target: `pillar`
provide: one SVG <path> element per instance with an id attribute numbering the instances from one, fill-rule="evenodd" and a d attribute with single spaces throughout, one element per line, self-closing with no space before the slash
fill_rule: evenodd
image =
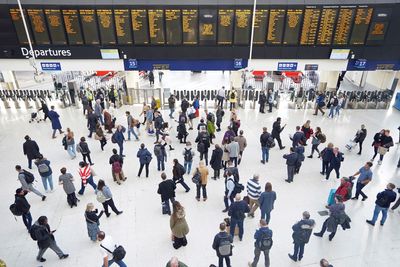
<path id="1" fill-rule="evenodd" d="M 242 88 L 242 80 L 241 75 L 242 77 L 242 71 L 231 71 L 230 74 L 230 86 L 234 88 L 238 89 Z M 225 88 L 228 90 L 231 88 Z"/>
<path id="2" fill-rule="evenodd" d="M 329 91 L 335 91 L 336 89 L 337 82 L 340 72 L 338 71 L 324 71 L 320 72 L 319 82 L 322 83 L 326 83 L 326 90 Z"/>
<path id="3" fill-rule="evenodd" d="M 19 87 L 14 75 L 13 71 L 3 71 L 1 72 L 4 80 L 4 86 L 1 86 L 5 89 L 9 89 L 11 90 L 15 89 L 18 89 Z"/>
<path id="4" fill-rule="evenodd" d="M 125 73 L 125 77 L 128 94 L 125 101 L 131 105 L 139 100 L 135 99 L 137 97 L 135 93 L 134 92 L 135 90 L 133 89 L 139 89 L 139 71 L 126 71 Z"/>

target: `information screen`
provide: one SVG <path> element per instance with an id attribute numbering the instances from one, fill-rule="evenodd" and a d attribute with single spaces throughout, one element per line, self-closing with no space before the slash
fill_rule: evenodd
<path id="1" fill-rule="evenodd" d="M 375 8 L 371 24 L 369 28 L 369 31 L 367 40 L 367 44 L 379 44 L 383 43 L 387 29 L 388 27 L 392 12 L 392 10 L 387 8 Z"/>
<path id="2" fill-rule="evenodd" d="M 100 32 L 101 41 L 103 45 L 112 45 L 116 44 L 115 29 L 113 14 L 113 10 L 111 9 L 97 9 L 97 14 Z"/>
<path id="3" fill-rule="evenodd" d="M 274 45 L 282 43 L 283 31 L 285 20 L 285 9 L 271 9 L 270 11 L 269 22 L 267 38 L 267 44 L 274 44 Z"/>
<path id="4" fill-rule="evenodd" d="M 45 9 L 44 11 L 46 18 L 49 31 L 52 42 L 52 44 L 57 45 L 66 45 L 67 43 L 64 30 L 64 27 L 60 10 L 52 9 Z"/>
<path id="5" fill-rule="evenodd" d="M 130 23 L 129 10 L 127 9 L 115 9 L 114 12 L 114 16 L 116 32 L 118 44 L 126 45 L 133 44 L 131 29 Z"/>
<path id="6" fill-rule="evenodd" d="M 10 9 L 10 13 L 17 35 L 18 39 L 20 44 L 29 44 L 28 39 L 26 35 L 24 27 L 23 22 L 19 9 Z M 23 11 L 27 20 L 26 12 L 27 11 L 23 10 Z M 33 42 L 31 33 L 29 30 L 29 32 L 31 38 L 32 43 Z"/>
<path id="7" fill-rule="evenodd" d="M 336 21 L 338 14 L 338 7 L 331 7 L 327 8 L 323 8 L 322 11 L 319 27 L 317 42 L 318 45 L 331 45 Z"/>
<path id="8" fill-rule="evenodd" d="M 372 17 L 373 9 L 374 8 L 362 7 L 361 8 L 357 8 L 352 32 L 350 42 L 351 45 L 361 45 L 365 44 L 365 41 L 369 25 Z"/>
<path id="9" fill-rule="evenodd" d="M 311 8 L 306 8 L 304 13 L 304 17 L 300 42 L 301 45 L 314 45 L 316 40 L 318 28 L 319 21 L 321 10 L 316 8 L 317 7 L 309 7 Z"/>
<path id="10" fill-rule="evenodd" d="M 81 9 L 83 10 L 79 10 L 82 26 L 83 35 L 84 35 L 85 44 L 90 45 L 96 45 L 100 44 L 98 32 L 98 30 L 96 18 L 96 14 L 94 9 Z"/>
<path id="11" fill-rule="evenodd" d="M 333 44 L 336 45 L 347 45 L 349 41 L 351 26 L 352 26 L 355 15 L 355 8 L 351 7 L 345 7 L 341 8 L 340 9 L 338 19 L 336 25 Z"/>
<path id="12" fill-rule="evenodd" d="M 182 12 L 182 24 L 183 40 L 183 44 L 186 45 L 196 45 L 198 42 L 198 10 L 196 9 L 183 9 Z"/>
<path id="13" fill-rule="evenodd" d="M 230 45 L 232 44 L 233 34 L 234 16 L 235 12 L 234 9 L 219 9 L 218 12 L 218 44 L 221 45 Z"/>
<path id="14" fill-rule="evenodd" d="M 297 45 L 299 41 L 298 42 L 299 38 L 300 28 L 303 16 L 303 10 L 301 9 L 288 9 L 287 11 L 286 20 L 286 24 L 284 36 L 283 44 L 288 45 Z"/>
<path id="15" fill-rule="evenodd" d="M 164 30 L 164 11 L 161 9 L 149 9 L 148 12 L 149 28 L 150 40 L 151 44 L 160 45 L 158 44 L 163 44 L 165 43 Z"/>
<path id="16" fill-rule="evenodd" d="M 70 45 L 82 45 L 83 43 L 83 39 L 80 27 L 78 12 L 78 10 L 62 10 L 62 11 L 64 22 L 65 27 L 68 39 Z"/>
<path id="17" fill-rule="evenodd" d="M 149 44 L 148 29 L 147 15 L 147 11 L 144 9 L 132 9 L 131 11 L 132 25 L 134 37 L 134 43 L 139 45 L 148 44 Z"/>
<path id="18" fill-rule="evenodd" d="M 217 10 L 215 9 L 200 9 L 199 22 L 199 43 L 202 45 L 214 45 L 216 44 L 217 34 L 216 29 L 217 31 Z"/>
<path id="19" fill-rule="evenodd" d="M 235 25 L 234 44 L 237 45 L 248 45 L 250 42 L 250 34 L 252 23 L 252 10 L 248 9 L 236 9 L 235 16 Z"/>
<path id="20" fill-rule="evenodd" d="M 166 35 L 167 44 L 172 45 L 178 45 L 182 44 L 182 35 L 181 10 L 179 9 L 166 9 L 165 12 Z"/>
<path id="21" fill-rule="evenodd" d="M 267 34 L 268 14 L 269 11 L 266 9 L 256 9 L 254 25 L 254 29 L 253 44 L 264 45 L 266 38 Z"/>
<path id="22" fill-rule="evenodd" d="M 37 44 L 46 45 L 50 44 L 50 40 L 45 21 L 44 13 L 42 9 L 27 9 L 27 13 L 32 27 L 33 35 L 35 39 L 35 43 Z"/>

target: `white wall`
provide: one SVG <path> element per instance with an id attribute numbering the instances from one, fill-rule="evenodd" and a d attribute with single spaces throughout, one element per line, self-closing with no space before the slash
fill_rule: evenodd
<path id="1" fill-rule="evenodd" d="M 370 84 L 380 89 L 390 89 L 394 78 L 397 72 L 393 71 L 368 71 L 366 81 L 366 83 Z"/>
<path id="2" fill-rule="evenodd" d="M 309 60 L 287 59 L 252 59 L 249 63 L 249 69 L 252 70 L 274 71 L 277 70 L 279 62 L 297 62 L 298 64 L 297 70 L 301 71 L 304 70 L 306 64 L 318 64 L 318 71 L 342 71 L 346 70 L 348 62 L 347 60 L 331 60 L 327 59 L 319 60 Z"/>

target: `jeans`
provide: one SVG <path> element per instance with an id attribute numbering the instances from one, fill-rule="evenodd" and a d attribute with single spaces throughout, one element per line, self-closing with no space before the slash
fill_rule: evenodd
<path id="1" fill-rule="evenodd" d="M 288 180 L 291 181 L 293 181 L 293 179 L 295 171 L 296 166 L 292 165 L 287 165 Z"/>
<path id="2" fill-rule="evenodd" d="M 141 174 L 144 166 L 145 166 L 146 172 L 146 178 L 148 177 L 149 173 L 149 163 L 145 163 L 147 164 L 140 164 L 139 172 L 138 173 L 139 178 Z"/>
<path id="3" fill-rule="evenodd" d="M 243 218 L 242 220 L 238 220 L 231 217 L 230 232 L 230 236 L 231 234 L 232 238 L 234 237 L 234 233 L 236 226 L 237 225 L 239 229 L 239 239 L 242 239 L 243 237 L 243 231 L 244 233 L 243 224 Z"/>
<path id="4" fill-rule="evenodd" d="M 76 157 L 75 144 L 71 145 L 68 145 L 67 147 L 67 151 L 71 158 L 75 158 Z"/>
<path id="5" fill-rule="evenodd" d="M 134 130 L 134 127 L 128 127 L 128 140 L 132 139 L 131 138 L 131 133 L 132 133 L 134 137 L 138 140 L 139 139 L 137 135 Z"/>
<path id="6" fill-rule="evenodd" d="M 174 108 L 170 108 L 170 112 L 169 117 L 172 118 L 173 118 L 173 114 L 175 110 Z"/>
<path id="7" fill-rule="evenodd" d="M 358 198 L 361 193 L 361 196 L 364 198 L 368 197 L 362 192 L 362 189 L 367 185 L 360 183 L 357 182 L 356 187 L 356 192 L 355 197 Z"/>
<path id="8" fill-rule="evenodd" d="M 237 157 L 230 157 L 230 160 L 233 164 L 234 162 L 235 167 L 237 167 Z"/>
<path id="9" fill-rule="evenodd" d="M 223 267 L 223 261 L 225 258 L 226 265 L 227 267 L 231 267 L 230 262 L 230 257 L 228 256 L 219 256 L 218 259 L 218 267 Z"/>
<path id="10" fill-rule="evenodd" d="M 32 160 L 34 159 L 28 158 L 28 168 L 31 169 L 32 169 Z"/>
<path id="11" fill-rule="evenodd" d="M 335 108 L 333 105 L 330 109 L 328 117 L 332 117 L 333 119 L 334 115 Z"/>
<path id="12" fill-rule="evenodd" d="M 375 223 L 378 217 L 380 212 L 382 212 L 382 218 L 380 223 L 381 223 L 382 226 L 385 222 L 387 218 L 387 216 L 388 208 L 384 208 L 377 205 L 375 205 L 375 209 L 374 210 L 372 222 Z"/>
<path id="13" fill-rule="evenodd" d="M 333 170 L 335 170 L 337 178 L 339 179 L 340 178 L 340 174 L 339 171 L 340 167 L 335 166 L 337 167 L 335 167 L 331 165 L 330 165 L 327 171 L 326 176 L 326 180 L 328 180 L 331 172 Z"/>
<path id="14" fill-rule="evenodd" d="M 114 213 L 118 215 L 119 213 L 118 209 L 116 208 L 112 198 L 108 200 L 107 200 L 103 203 L 102 204 L 106 215 L 109 216 L 110 212 L 109 214 L 108 207 L 110 207 Z"/>
<path id="15" fill-rule="evenodd" d="M 207 198 L 207 194 L 206 185 L 196 185 L 196 198 L 200 199 L 198 198 L 200 198 L 200 192 L 202 188 L 202 193 L 203 199 L 206 199 Z"/>
<path id="16" fill-rule="evenodd" d="M 108 261 L 108 266 L 110 266 L 114 263 L 116 263 L 118 266 L 123 267 L 127 267 L 127 266 L 122 260 L 118 261 L 114 261 L 114 259 Z M 104 265 L 102 266 L 104 267 Z"/>
<path id="17" fill-rule="evenodd" d="M 206 165 L 207 167 L 208 165 L 208 150 L 204 152 L 200 152 L 200 160 L 203 160 L 204 157 Z"/>
<path id="18" fill-rule="evenodd" d="M 218 102 L 217 106 L 218 106 L 222 108 L 223 108 L 223 105 L 224 97 L 220 96 L 217 96 Z"/>
<path id="19" fill-rule="evenodd" d="M 42 181 L 45 191 L 49 190 L 48 189 L 48 185 L 46 184 L 49 184 L 50 189 L 53 190 L 53 184 L 52 175 L 50 174 L 49 176 L 41 177 Z"/>
<path id="20" fill-rule="evenodd" d="M 294 255 L 295 259 L 301 260 L 303 258 L 305 243 L 294 243 L 294 252 L 293 257 Z"/>
<path id="21" fill-rule="evenodd" d="M 186 191 L 187 193 L 190 189 L 189 186 L 184 182 L 184 178 L 182 177 L 178 178 L 180 179 L 175 180 L 175 184 L 176 184 L 180 183 L 184 188 Z"/>
<path id="22" fill-rule="evenodd" d="M 79 195 L 83 195 L 85 190 L 86 185 L 89 184 L 94 188 L 95 191 L 97 189 L 97 185 L 94 183 L 93 176 L 91 176 L 87 179 L 87 183 L 85 186 L 83 183 L 83 179 L 81 183 L 81 188 L 78 193 Z"/>
<path id="23" fill-rule="evenodd" d="M 268 225 L 271 217 L 270 214 L 270 212 L 264 211 L 261 209 L 260 208 L 261 212 L 261 219 L 265 219 L 267 223 Z"/>
<path id="24" fill-rule="evenodd" d="M 90 153 L 86 154 L 82 154 L 83 158 L 83 160 L 86 164 L 87 163 L 86 158 L 90 164 L 93 164 L 91 160 Z"/>
<path id="25" fill-rule="evenodd" d="M 157 167 L 158 171 L 162 170 L 163 172 L 165 168 L 165 163 L 164 165 L 165 160 L 164 156 L 160 156 L 162 157 L 157 157 Z"/>
<path id="26" fill-rule="evenodd" d="M 335 114 L 335 115 L 339 115 L 340 113 L 341 107 L 339 104 L 337 107 L 336 105 Z"/>
<path id="27" fill-rule="evenodd" d="M 324 161 L 323 159 L 322 164 L 322 174 L 325 174 L 327 171 L 329 167 L 329 161 Z"/>
<path id="28" fill-rule="evenodd" d="M 254 259 L 252 263 L 251 262 L 251 267 L 256 267 L 258 263 L 261 252 L 265 253 L 264 254 L 265 262 L 265 267 L 269 267 L 270 265 L 269 253 L 269 249 L 263 251 L 256 247 L 255 246 L 254 253 Z"/>
<path id="29" fill-rule="evenodd" d="M 28 230 L 28 232 L 31 228 L 32 222 L 32 217 L 30 212 L 22 214 L 22 219 L 24 224 Z"/>
<path id="30" fill-rule="evenodd" d="M 37 260 L 40 260 L 43 256 L 43 255 L 46 251 L 49 248 L 53 250 L 59 257 L 63 256 L 64 254 L 60 248 L 58 246 L 55 241 L 51 237 L 49 243 L 50 243 L 48 247 L 43 248 L 39 248 L 39 252 L 37 256 Z"/>
<path id="31" fill-rule="evenodd" d="M 192 165 L 192 161 L 184 161 L 184 165 L 185 171 L 187 174 L 190 174 Z"/>
<path id="32" fill-rule="evenodd" d="M 264 162 L 268 162 L 269 158 L 269 148 L 267 147 L 263 147 L 261 148 L 262 150 L 262 161 Z"/>
<path id="33" fill-rule="evenodd" d="M 123 143 L 118 143 L 119 149 L 119 154 L 122 158 L 123 154 Z"/>
<path id="34" fill-rule="evenodd" d="M 224 198 L 224 202 L 226 210 L 227 208 L 228 210 L 230 206 L 234 201 L 234 194 L 231 194 L 231 195 L 228 199 L 227 194 L 229 192 L 226 192 Z M 229 199 L 230 203 L 228 201 Z"/>
<path id="35" fill-rule="evenodd" d="M 171 197 L 173 198 L 169 198 L 163 202 L 165 205 L 167 214 L 171 215 L 169 214 L 171 214 L 171 210 L 169 202 L 171 202 L 172 206 L 175 201 L 175 198 Z"/>

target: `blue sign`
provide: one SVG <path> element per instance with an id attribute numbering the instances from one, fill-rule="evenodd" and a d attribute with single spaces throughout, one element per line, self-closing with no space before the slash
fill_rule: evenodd
<path id="1" fill-rule="evenodd" d="M 237 69 L 242 69 L 243 67 L 243 59 L 234 59 L 234 68 Z"/>
<path id="2" fill-rule="evenodd" d="M 319 66 L 318 64 L 305 64 L 305 68 L 303 68 L 307 71 L 317 71 Z"/>
<path id="3" fill-rule="evenodd" d="M 138 63 L 136 59 L 127 59 L 129 60 L 125 60 L 125 70 L 137 70 L 138 68 Z"/>
<path id="4" fill-rule="evenodd" d="M 352 71 L 363 71 L 384 70 L 398 70 L 400 67 L 400 62 L 398 61 L 382 60 L 376 61 L 372 61 L 364 59 L 352 59 L 348 61 L 348 63 L 347 70 Z"/>
<path id="5" fill-rule="evenodd" d="M 61 64 L 58 62 L 41 62 L 41 67 L 43 71 L 61 71 Z"/>
<path id="6" fill-rule="evenodd" d="M 297 67 L 298 63 L 296 62 L 278 62 L 278 71 L 296 71 L 297 69 Z"/>

